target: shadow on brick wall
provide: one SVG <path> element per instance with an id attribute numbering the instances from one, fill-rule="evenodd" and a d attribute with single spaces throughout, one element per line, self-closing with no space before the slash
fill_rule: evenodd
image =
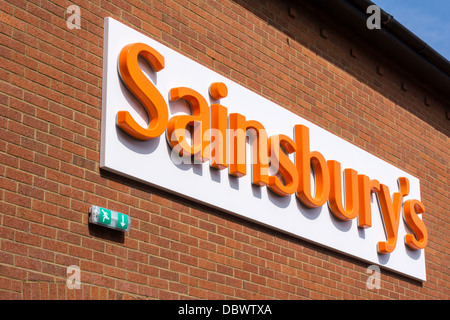
<path id="1" fill-rule="evenodd" d="M 317 8 L 305 3 L 305 1 L 233 0 L 235 4 L 245 9 L 265 23 L 286 35 L 287 43 L 295 42 L 344 72 L 348 74 L 362 84 L 368 86 L 393 104 L 402 108 L 445 135 L 450 137 L 450 102 L 448 97 L 423 82 L 408 70 L 403 67 L 384 52 L 343 24 L 338 17 L 332 17 Z"/>

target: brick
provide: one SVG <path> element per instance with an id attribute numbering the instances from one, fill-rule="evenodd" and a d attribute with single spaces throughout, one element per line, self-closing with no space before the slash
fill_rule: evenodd
<path id="1" fill-rule="evenodd" d="M 27 253 L 28 247 L 22 244 L 10 241 L 2 241 L 2 249 L 5 253 L 8 252 L 12 253 L 16 256 L 17 255 L 26 255 Z"/>
<path id="2" fill-rule="evenodd" d="M 44 199 L 44 191 L 42 190 L 40 190 L 34 187 L 22 184 L 19 184 L 18 191 L 18 193 L 23 195 L 26 196 L 42 200 Z"/>
<path id="3" fill-rule="evenodd" d="M 126 299 L 134 298 L 271 299 L 448 299 L 448 283 L 445 266 L 446 229 L 439 223 L 447 218 L 448 144 L 448 115 L 440 98 L 385 56 L 374 56 L 363 39 L 353 37 L 352 30 L 333 32 L 336 23 L 300 6 L 290 7 L 284 2 L 260 2 L 246 6 L 232 1 L 216 2 L 154 2 L 152 7 L 145 3 L 115 0 L 110 3 L 79 2 L 82 13 L 82 30 L 67 30 L 65 5 L 49 1 L 4 1 L 2 8 L 0 70 L 0 213 L 0 295 L 8 299 Z M 103 16 L 112 16 L 156 39 L 331 132 L 410 172 L 421 180 L 422 199 L 427 209 L 424 219 L 432 234 L 429 246 L 433 253 L 427 255 L 428 281 L 422 284 L 407 281 L 393 273 L 383 273 L 382 290 L 367 291 L 365 267 L 347 257 L 272 231 L 211 208 L 200 208 L 191 202 L 98 169 L 101 109 Z M 129 213 L 133 220 L 133 231 L 124 235 L 88 225 L 87 210 L 92 203 Z M 65 284 L 67 265 L 79 265 L 82 270 L 83 289 L 70 291 Z"/>
<path id="4" fill-rule="evenodd" d="M 31 200 L 29 197 L 18 194 L 13 193 L 5 191 L 4 194 L 4 200 L 8 203 L 13 204 L 24 207 L 29 208 L 31 207 Z"/>

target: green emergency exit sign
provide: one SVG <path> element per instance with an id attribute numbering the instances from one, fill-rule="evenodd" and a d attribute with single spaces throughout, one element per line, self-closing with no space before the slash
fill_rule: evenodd
<path id="1" fill-rule="evenodd" d="M 89 218 L 89 222 L 95 224 L 121 231 L 128 232 L 130 229 L 130 218 L 128 215 L 105 208 L 97 206 L 92 206 L 89 210 L 90 215 Z"/>

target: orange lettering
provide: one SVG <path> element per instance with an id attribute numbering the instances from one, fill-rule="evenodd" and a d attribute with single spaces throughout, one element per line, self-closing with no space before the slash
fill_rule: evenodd
<path id="1" fill-rule="evenodd" d="M 209 108 L 205 98 L 193 89 L 182 87 L 177 88 L 172 88 L 170 91 L 170 97 L 171 101 L 177 101 L 178 99 L 182 99 L 189 103 L 192 113 L 192 115 L 177 115 L 172 117 L 169 121 L 167 127 L 167 135 L 171 148 L 181 147 L 179 151 L 180 156 L 187 155 L 195 156 L 193 157 L 204 162 L 209 159 L 210 155 L 207 152 L 209 145 L 209 140 L 205 134 L 210 128 L 210 123 Z M 186 131 L 189 127 L 193 127 L 192 140 L 192 145 L 189 145 L 186 138 Z"/>
<path id="2" fill-rule="evenodd" d="M 211 154 L 210 165 L 213 167 L 221 170 L 228 167 L 227 156 L 227 147 L 228 143 L 227 138 L 227 129 L 228 125 L 227 108 L 219 104 L 211 104 L 211 131 L 210 142 Z M 216 100 L 227 97 L 228 89 L 224 83 L 216 82 L 211 84 L 209 92 L 211 97 Z"/>
<path id="3" fill-rule="evenodd" d="M 428 234 L 427 229 L 424 223 L 417 215 L 425 212 L 425 207 L 420 201 L 416 200 L 407 200 L 404 205 L 404 216 L 407 223 L 416 236 L 415 238 L 413 234 L 407 234 L 405 237 L 405 243 L 411 248 L 416 250 L 425 248 L 427 244 L 428 238 Z"/>
<path id="4" fill-rule="evenodd" d="M 344 221 L 354 219 L 358 214 L 359 209 L 358 196 L 358 181 L 357 172 L 352 169 L 344 169 L 345 183 L 345 210 L 343 205 L 342 196 L 341 167 L 340 163 L 334 160 L 327 161 L 330 173 L 330 181 L 331 183 L 329 199 L 329 205 L 332 212 L 336 217 Z"/>
<path id="5" fill-rule="evenodd" d="M 190 114 L 173 116 L 169 121 L 167 103 L 156 87 L 140 69 L 137 58 L 142 57 L 157 73 L 164 68 L 164 58 L 158 51 L 143 43 L 134 43 L 125 46 L 119 54 L 118 65 L 119 74 L 126 87 L 141 103 L 149 117 L 149 125 L 145 128 L 138 124 L 128 111 L 119 111 L 117 115 L 117 124 L 125 133 L 139 140 L 149 140 L 159 136 L 167 129 L 167 139 L 171 148 L 181 156 L 190 156 L 203 162 L 210 160 L 210 166 L 220 170 L 228 167 L 230 175 L 241 177 L 247 174 L 247 136 L 249 136 L 252 150 L 252 184 L 259 186 L 267 186 L 279 196 L 288 196 L 294 193 L 303 204 L 310 208 L 317 208 L 328 202 L 332 214 L 339 219 L 346 221 L 358 217 L 358 227 L 367 228 L 372 227 L 371 202 L 372 193 L 376 192 L 387 240 L 378 242 L 378 252 L 384 254 L 392 252 L 396 247 L 403 197 L 409 194 L 409 180 L 403 177 L 398 179 L 399 191 L 394 193 L 392 199 L 388 187 L 350 168 L 344 170 L 344 180 L 342 177 L 341 164 L 334 160 L 326 161 L 323 155 L 317 151 L 310 152 L 309 129 L 303 125 L 294 125 L 294 140 L 283 134 L 274 135 L 269 138 L 262 124 L 254 120 L 247 120 L 242 114 L 232 113 L 228 116 L 228 109 L 221 104 L 213 103 L 210 109 L 207 101 L 201 94 L 190 88 L 180 87 L 170 89 L 170 101 L 184 100 L 189 106 L 191 110 Z M 415 250 L 423 249 L 427 245 L 428 237 L 427 228 L 419 215 L 425 212 L 425 206 L 418 200 L 407 200 L 404 205 L 404 218 L 412 233 L 405 235 L 405 244 Z M 228 87 L 223 82 L 213 82 L 209 89 L 210 96 L 214 101 L 228 96 Z M 277 171 L 274 175 L 269 176 L 269 158 L 271 166 Z M 290 158 L 291 153 L 295 153 L 295 165 Z M 187 141 L 188 130 L 191 134 L 192 142 Z M 345 182 L 345 195 L 343 195 L 342 179 Z M 311 182 L 311 172 L 315 176 Z M 315 191 L 311 186 L 315 181 Z"/>
<path id="6" fill-rule="evenodd" d="M 383 218 L 386 233 L 388 240 L 387 242 L 382 241 L 378 242 L 378 252 L 382 254 L 393 252 L 396 246 L 402 202 L 403 197 L 409 194 L 409 183 L 408 179 L 403 177 L 398 179 L 400 187 L 400 192 L 394 193 L 393 200 L 391 200 L 389 189 L 386 185 L 380 184 L 380 191 L 378 194 L 379 203 Z"/>
<path id="7" fill-rule="evenodd" d="M 371 212 L 371 194 L 380 191 L 380 183 L 376 180 L 370 180 L 368 176 L 362 175 L 358 175 L 359 199 L 358 226 L 364 228 L 368 228 L 372 226 Z"/>
<path id="8" fill-rule="evenodd" d="M 330 187 L 330 182 L 329 173 L 325 158 L 318 151 L 310 152 L 309 139 L 309 129 L 305 126 L 301 125 L 295 125 L 294 130 L 296 149 L 295 161 L 299 178 L 298 188 L 296 194 L 302 203 L 308 207 L 313 208 L 319 207 L 326 203 L 329 195 Z M 312 195 L 311 186 L 311 164 L 314 170 L 315 182 L 315 196 Z"/>
<path id="9" fill-rule="evenodd" d="M 296 151 L 295 142 L 287 136 L 281 134 L 279 135 L 271 136 L 268 143 L 269 147 L 269 155 L 271 163 L 277 170 L 281 178 L 276 175 L 269 177 L 269 188 L 277 194 L 281 196 L 285 196 L 296 192 L 298 185 L 298 175 L 296 167 L 286 154 L 281 149 L 282 146 L 288 155 Z M 284 180 L 284 185 L 280 180 Z"/>
<path id="10" fill-rule="evenodd" d="M 164 57 L 158 52 L 146 44 L 140 43 L 133 43 L 125 46 L 121 51 L 119 57 L 119 71 L 122 80 L 130 92 L 141 102 L 148 114 L 150 119 L 148 127 L 144 128 L 136 122 L 128 111 L 119 111 L 117 115 L 117 124 L 121 129 L 134 138 L 142 140 L 148 140 L 160 136 L 165 130 L 168 120 L 168 109 L 165 100 L 156 88 L 144 74 L 138 64 L 138 56 L 142 57 L 151 65 L 156 73 L 164 68 Z"/>
<path id="11" fill-rule="evenodd" d="M 212 98 L 216 100 L 223 98 L 225 98 L 228 94 L 228 89 L 226 85 L 224 83 L 220 82 L 213 82 L 210 87 L 209 92 Z"/>
<path id="12" fill-rule="evenodd" d="M 211 154 L 210 165 L 215 168 L 220 169 L 220 170 L 228 167 L 227 156 L 227 129 L 228 125 L 227 108 L 219 104 L 212 104 L 211 107 L 211 146 Z"/>
<path id="13" fill-rule="evenodd" d="M 268 170 L 269 166 L 267 147 L 268 138 L 264 127 L 259 122 L 252 120 L 247 121 L 245 117 L 238 113 L 232 113 L 230 116 L 230 153 L 230 159 L 229 174 L 239 177 L 246 175 L 246 136 L 247 130 L 253 134 L 252 148 L 253 152 L 252 163 L 252 183 L 259 186 L 266 186 L 269 182 Z"/>

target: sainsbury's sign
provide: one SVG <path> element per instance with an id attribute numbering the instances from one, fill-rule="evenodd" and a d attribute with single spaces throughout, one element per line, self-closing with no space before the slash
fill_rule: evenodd
<path id="1" fill-rule="evenodd" d="M 277 230 L 315 243 L 420 280 L 426 280 L 424 249 L 428 239 L 427 229 L 420 216 L 426 211 L 420 200 L 420 185 L 418 179 L 241 86 L 111 18 L 105 18 L 101 145 L 100 167 L 152 185 Z"/>

